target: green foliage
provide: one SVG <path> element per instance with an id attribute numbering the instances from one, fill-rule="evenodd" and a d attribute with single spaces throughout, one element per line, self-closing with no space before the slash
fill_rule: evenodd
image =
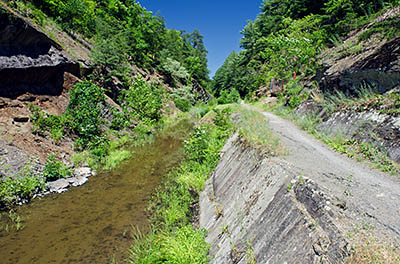
<path id="1" fill-rule="evenodd" d="M 185 112 L 189 111 L 192 105 L 191 104 L 190 100 L 186 98 L 182 98 L 178 97 L 179 98 L 174 98 L 174 104 L 175 104 L 177 108 L 184 112 Z"/>
<path id="2" fill-rule="evenodd" d="M 219 158 L 219 152 L 228 136 L 226 130 L 230 129 L 226 120 L 227 116 L 220 116 L 216 126 L 209 124 L 205 124 L 195 128 L 191 136 L 185 143 L 185 151 L 188 159 L 177 168 L 170 172 L 163 187 L 158 190 L 150 206 L 151 210 L 151 215 L 150 219 L 154 230 L 145 235 L 138 233 L 135 238 L 135 242 L 130 249 L 129 263 L 175 263 L 179 264 L 194 263 L 208 263 L 208 254 L 209 246 L 205 241 L 206 233 L 202 230 L 194 229 L 190 223 L 193 213 L 191 210 L 192 205 L 198 202 L 199 193 L 204 188 L 204 184 L 208 177 L 215 167 Z"/>
<path id="3" fill-rule="evenodd" d="M 292 81 L 290 82 L 289 82 L 286 88 L 283 93 L 284 95 L 287 99 L 287 104 L 291 110 L 295 108 L 307 99 L 308 99 L 309 95 L 302 85 L 299 85 L 296 81 Z"/>
<path id="4" fill-rule="evenodd" d="M 191 108 L 194 103 L 195 105 L 195 99 L 193 93 L 191 92 L 192 88 L 191 86 L 183 86 L 182 88 L 174 90 L 171 94 L 173 100 L 176 106 L 177 107 L 182 111 L 187 112 Z"/>
<path id="5" fill-rule="evenodd" d="M 232 127 L 228 121 L 226 121 L 228 111 L 224 112 L 225 113 L 220 112 L 221 116 L 214 119 L 214 123 L 218 123 L 217 129 L 211 129 L 212 126 L 209 124 L 204 124 L 196 127 L 189 140 L 185 141 L 184 147 L 188 157 L 188 160 L 196 162 L 202 164 L 212 164 L 216 165 L 216 163 L 219 159 L 218 149 L 223 147 L 217 144 L 222 139 L 227 137 L 232 131 Z"/>
<path id="6" fill-rule="evenodd" d="M 70 92 L 70 101 L 66 110 L 66 114 L 70 119 L 69 127 L 78 135 L 81 140 L 80 145 L 85 148 L 93 139 L 101 134 L 100 127 L 102 122 L 101 115 L 102 104 L 104 104 L 105 100 L 104 94 L 100 88 L 92 83 L 85 81 L 76 84 Z"/>
<path id="7" fill-rule="evenodd" d="M 66 129 L 68 129 L 73 132 L 78 136 L 77 143 L 78 148 L 87 148 L 92 141 L 97 141 L 101 134 L 100 127 L 102 123 L 101 112 L 102 106 L 104 105 L 105 99 L 103 92 L 99 87 L 89 82 L 81 82 L 76 84 L 70 93 L 70 100 L 66 112 L 62 115 L 49 115 L 42 111 L 38 105 L 28 105 L 31 112 L 31 120 L 33 124 L 33 131 L 44 136 L 46 131 L 50 131 L 51 135 L 54 139 L 61 139 Z"/>
<path id="8" fill-rule="evenodd" d="M 358 39 L 360 41 L 364 41 L 368 39 L 373 35 L 378 33 L 379 34 L 383 34 L 383 36 L 389 39 L 397 36 L 400 35 L 399 22 L 400 24 L 399 17 L 395 17 L 397 18 L 394 18 L 375 23 L 368 29 L 359 36 Z"/>
<path id="9" fill-rule="evenodd" d="M 120 111 L 114 107 L 112 108 L 111 109 L 112 115 L 113 117 L 111 121 L 110 128 L 116 130 L 120 130 L 120 129 L 128 127 L 130 125 L 130 121 L 128 116 L 124 111 Z"/>
<path id="10" fill-rule="evenodd" d="M 95 19 L 95 12 L 96 2 L 91 0 L 68 0 L 64 1 L 58 0 L 33 0 L 32 2 L 38 7 L 48 14 L 59 20 L 62 24 L 65 29 L 75 29 L 81 32 L 93 33 L 95 24 L 94 17 Z"/>
<path id="11" fill-rule="evenodd" d="M 289 80 L 294 72 L 307 78 L 313 76 L 317 69 L 317 57 L 322 49 L 334 45 L 340 45 L 342 37 L 354 29 L 367 23 L 388 6 L 400 5 L 398 0 L 381 1 L 363 0 L 328 0 L 320 1 L 302 0 L 298 1 L 282 0 L 263 1 L 260 13 L 254 21 L 249 21 L 242 31 L 243 38 L 239 41 L 243 50 L 238 53 L 232 52 L 227 58 L 225 62 L 217 72 L 212 83 L 212 89 L 215 95 L 219 96 L 223 90 L 237 89 L 242 97 L 251 97 L 259 89 L 268 89 L 272 78 L 276 80 Z M 377 24 L 366 31 L 360 38 L 365 39 L 376 32 L 382 30 L 384 36 L 389 38 L 398 35 L 398 21 L 394 19 Z M 293 107 L 299 102 L 301 98 L 295 96 L 290 103 Z"/>
<path id="12" fill-rule="evenodd" d="M 188 156 L 188 159 L 191 160 L 201 163 L 200 162 L 206 161 L 206 158 L 209 157 L 208 140 L 210 138 L 211 130 L 208 129 L 207 125 L 203 125 L 203 126 L 196 127 L 190 139 L 186 142 L 185 143 L 185 150 Z"/>
<path id="13" fill-rule="evenodd" d="M 220 92 L 220 96 L 217 100 L 218 103 L 221 104 L 238 103 L 239 103 L 240 99 L 241 99 L 240 96 L 239 92 L 235 89 L 231 89 L 233 90 L 222 90 L 221 94 Z"/>
<path id="14" fill-rule="evenodd" d="M 100 163 L 109 153 L 110 141 L 107 137 L 103 136 L 96 136 L 92 138 L 91 139 L 91 140 L 87 146 L 89 149 L 89 153 L 92 154 L 97 162 Z M 83 144 L 82 143 L 78 141 L 82 138 L 78 138 L 77 144 L 81 146 Z"/>
<path id="15" fill-rule="evenodd" d="M 29 12 L 23 13 L 34 13 L 33 19 L 43 21 L 45 14 L 54 19 L 64 30 L 73 35 L 77 32 L 81 33 L 84 37 L 95 40 L 92 52 L 93 61 L 97 64 L 99 69 L 91 77 L 98 83 L 108 84 L 116 77 L 121 80 L 125 87 L 129 86 L 131 71 L 130 64 L 153 71 L 154 67 L 163 71 L 170 72 L 172 78 L 176 78 L 175 73 L 187 80 L 193 79 L 205 88 L 209 81 L 207 66 L 207 53 L 203 41 L 203 36 L 196 29 L 191 34 L 166 28 L 164 20 L 161 16 L 153 14 L 142 7 L 138 1 L 132 0 L 37 0 L 30 1 L 26 0 L 21 1 L 11 0 L 7 5 L 14 6 L 18 9 L 28 8 Z M 170 69 L 166 62 L 168 58 L 181 66 L 176 69 Z M 25 2 L 21 6 L 19 2 Z"/>
<path id="16" fill-rule="evenodd" d="M 164 72 L 168 74 L 171 78 L 173 80 L 173 84 L 178 81 L 185 83 L 186 83 L 190 75 L 189 74 L 185 68 L 177 61 L 170 58 L 167 58 L 165 62 L 162 65 Z"/>
<path id="17" fill-rule="evenodd" d="M 131 118 L 151 123 L 160 120 L 161 116 L 162 98 L 162 91 L 156 85 L 147 83 L 146 81 L 139 77 L 135 79 L 135 80 L 131 87 L 127 90 L 123 91 L 123 104 L 122 106 L 125 112 L 129 114 Z"/>
<path id="18" fill-rule="evenodd" d="M 20 199 L 30 199 L 36 192 L 44 187 L 44 180 L 40 176 L 33 174 L 33 166 L 31 163 L 27 163 L 21 170 L 18 175 L 16 175 L 13 177 L 7 177 L 3 178 L 0 174 L 0 207 L 5 206 L 9 206 L 15 203 Z"/>
<path id="19" fill-rule="evenodd" d="M 160 263 L 182 264 L 191 263 L 205 264 L 209 262 L 207 255 L 209 249 L 209 245 L 205 241 L 206 232 L 193 229 L 192 225 L 186 225 L 176 229 L 175 231 L 153 232 L 146 235 L 141 235 L 140 233 L 135 236 L 134 243 L 128 252 L 130 252 L 129 263 L 143 264 Z"/>
<path id="20" fill-rule="evenodd" d="M 119 149 L 111 151 L 110 152 L 106 159 L 104 167 L 105 170 L 111 170 L 118 167 L 121 163 L 121 162 L 130 158 L 131 156 L 131 152 L 127 150 L 122 149 Z"/>
<path id="21" fill-rule="evenodd" d="M 64 130 L 67 122 L 67 119 L 62 115 L 58 116 L 54 115 L 49 115 L 42 110 L 40 108 L 38 105 L 29 104 L 28 106 L 31 113 L 30 119 L 33 125 L 33 132 L 43 136 L 45 136 L 47 131 L 49 131 L 52 138 L 56 140 L 61 140 L 64 134 Z"/>
<path id="22" fill-rule="evenodd" d="M 45 163 L 43 170 L 43 175 L 47 181 L 54 181 L 61 178 L 65 178 L 71 175 L 72 173 L 71 169 L 68 166 L 64 165 L 62 161 L 58 160 L 56 160 L 56 156 L 53 154 L 49 154 Z"/>
<path id="23" fill-rule="evenodd" d="M 49 115 L 44 112 L 36 105 L 30 105 L 31 119 L 34 128 L 33 131 L 45 137 L 46 131 L 50 131 L 52 138 L 60 140 L 65 132 L 71 133 L 76 136 L 75 143 L 76 148 L 80 150 L 89 149 L 90 153 L 98 163 L 108 155 L 110 141 L 102 134 L 101 127 L 104 121 L 102 117 L 102 109 L 105 104 L 105 97 L 103 91 L 97 86 L 90 82 L 86 81 L 76 84 L 70 92 L 70 100 L 66 112 L 61 115 Z M 114 114 L 114 118 L 111 125 L 115 129 L 127 126 L 129 121 L 124 113 L 121 113 L 116 110 L 112 110 Z M 54 168 L 49 163 L 49 171 L 46 172 L 49 178 L 54 179 L 65 176 L 64 172 L 60 171 L 51 172 Z M 53 162 L 55 166 L 59 166 L 53 157 L 49 160 Z"/>

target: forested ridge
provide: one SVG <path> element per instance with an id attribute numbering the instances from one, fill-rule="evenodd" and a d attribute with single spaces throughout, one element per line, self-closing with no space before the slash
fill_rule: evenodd
<path id="1" fill-rule="evenodd" d="M 226 59 L 224 63 L 215 74 L 212 86 L 212 90 L 216 95 L 239 92 L 242 97 L 251 97 L 262 87 L 268 86 L 273 78 L 280 80 L 284 79 L 291 80 L 295 72 L 303 78 L 313 77 L 321 66 L 317 61 L 317 57 L 322 51 L 340 44 L 345 38 L 348 33 L 369 23 L 377 16 L 389 8 L 399 5 L 399 1 L 395 0 L 388 1 L 350 0 L 299 1 L 272 0 L 263 2 L 260 12 L 254 21 L 249 21 L 241 32 L 243 36 L 240 42 L 241 52 L 233 51 Z M 385 32 L 385 37 L 390 38 L 400 34 L 395 22 L 391 25 L 382 26 L 374 32 Z M 286 97 L 294 96 L 300 91 L 287 91 Z M 371 31 L 363 37 L 368 38 L 373 32 Z M 300 100 L 294 99 L 297 105 Z"/>

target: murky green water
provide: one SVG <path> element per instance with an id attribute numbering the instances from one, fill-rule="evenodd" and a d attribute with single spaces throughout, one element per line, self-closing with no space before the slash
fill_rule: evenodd
<path id="1" fill-rule="evenodd" d="M 159 135 L 152 143 L 136 149 L 132 158 L 118 169 L 110 173 L 102 173 L 89 179 L 88 183 L 80 187 L 74 188 L 61 195 L 51 195 L 15 209 L 16 213 L 22 218 L 22 230 L 15 231 L 15 225 L 10 225 L 8 233 L 4 229 L 0 231 L 0 263 L 20 264 L 29 263 L 110 263 L 111 258 L 122 264 L 127 255 L 127 249 L 132 242 L 131 236 L 132 224 L 142 230 L 146 230 L 148 223 L 144 212 L 149 196 L 159 184 L 162 177 L 170 168 L 178 165 L 183 156 L 182 141 L 182 135 L 188 134 L 191 126 L 188 122 L 182 122 L 164 135 Z M 0 227 L 6 224 L 4 215 Z"/>

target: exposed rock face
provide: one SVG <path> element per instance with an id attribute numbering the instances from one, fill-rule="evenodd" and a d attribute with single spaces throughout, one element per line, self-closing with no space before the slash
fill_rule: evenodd
<path id="1" fill-rule="evenodd" d="M 347 111 L 342 111 L 334 113 L 324 121 L 319 124 L 318 128 L 330 134 L 335 134 L 340 133 L 347 137 L 354 138 L 360 141 L 369 142 L 385 151 L 391 159 L 399 163 L 400 163 L 400 117 L 395 117 L 380 113 L 376 111 L 362 112 L 358 112 L 349 110 Z"/>
<path id="2" fill-rule="evenodd" d="M 56 42 L 51 39 L 38 28 L 27 20 L 19 16 L 5 7 L 0 6 L 0 97 L 4 97 L 15 98 L 27 92 L 34 94 L 61 95 L 63 84 L 63 74 L 67 71 L 79 77 L 79 64 L 69 59 L 62 53 L 61 48 Z"/>
<path id="3" fill-rule="evenodd" d="M 223 150 L 223 156 L 213 175 L 208 181 L 205 189 L 200 195 L 200 225 L 208 230 L 207 240 L 211 245 L 210 255 L 212 259 L 211 263 L 247 263 L 251 260 L 262 263 L 342 263 L 348 252 L 348 244 L 342 233 L 339 223 L 341 217 L 331 198 L 324 194 L 315 183 L 310 180 L 300 178 L 296 181 L 289 164 L 277 158 L 271 159 L 266 158 L 239 141 L 237 134 L 228 141 Z"/>
<path id="4" fill-rule="evenodd" d="M 400 36 L 388 41 L 377 38 L 372 38 L 367 41 L 358 43 L 358 37 L 375 23 L 380 22 L 383 20 L 392 19 L 400 20 L 400 7 L 389 11 L 385 16 L 380 17 L 375 21 L 359 31 L 354 33 L 340 46 L 332 49 L 326 52 L 321 55 L 321 62 L 324 69 L 318 74 L 319 84 L 323 91 L 332 91 L 337 90 L 354 95 L 363 86 L 367 86 L 376 90 L 382 94 L 400 84 Z"/>

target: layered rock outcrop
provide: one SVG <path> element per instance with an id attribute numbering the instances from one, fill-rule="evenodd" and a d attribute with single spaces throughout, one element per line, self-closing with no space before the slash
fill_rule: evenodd
<path id="1" fill-rule="evenodd" d="M 26 19 L 21 17 L 4 6 L 0 5 L 0 97 L 15 98 L 23 94 L 28 93 L 39 95 L 60 95 L 63 88 L 63 76 L 64 72 L 69 72 L 79 77 L 79 64 L 71 60 L 62 51 L 62 47 L 50 38 L 36 26 Z"/>
<path id="2" fill-rule="evenodd" d="M 400 84 L 400 37 L 396 37 L 385 41 L 383 36 L 376 34 L 365 41 L 360 41 L 360 36 L 375 25 L 384 21 L 400 21 L 400 8 L 395 8 L 380 16 L 374 21 L 360 30 L 351 33 L 344 43 L 324 52 L 320 57 L 320 61 L 322 65 L 322 69 L 317 75 L 320 87 L 325 92 L 332 92 L 336 89 L 347 94 L 356 95 L 358 90 L 362 88 L 372 89 L 380 93 L 384 93 Z"/>
<path id="3" fill-rule="evenodd" d="M 200 197 L 200 226 L 208 230 L 207 240 L 211 245 L 210 254 L 212 259 L 211 263 L 342 263 L 348 253 L 348 244 L 340 227 L 341 216 L 330 197 L 322 192 L 320 188 L 312 181 L 301 177 L 295 180 L 296 176 L 293 169 L 288 163 L 278 158 L 267 158 L 254 149 L 248 146 L 236 135 L 230 139 L 223 149 L 223 155 L 214 173 L 207 183 L 205 188 Z"/>

